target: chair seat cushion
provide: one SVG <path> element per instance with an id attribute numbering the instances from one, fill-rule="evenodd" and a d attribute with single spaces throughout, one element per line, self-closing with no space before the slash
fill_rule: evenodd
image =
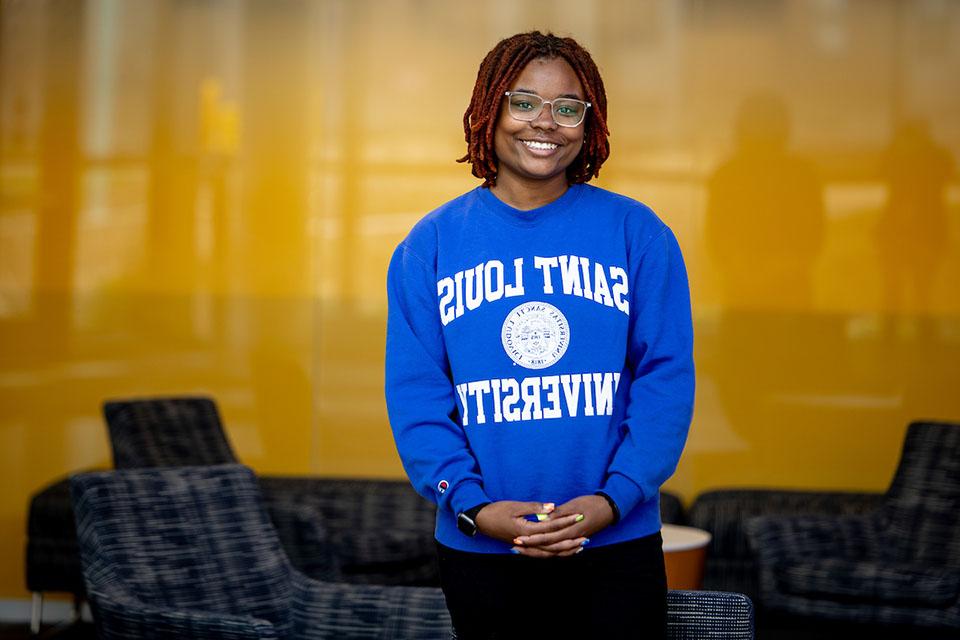
<path id="1" fill-rule="evenodd" d="M 956 603 L 960 594 L 960 570 L 944 567 L 871 561 L 854 561 L 836 558 L 811 561 L 784 563 L 777 567 L 776 576 L 781 589 L 787 593 L 818 598 L 828 598 L 846 601 L 866 601 L 890 604 L 918 604 L 928 606 L 940 606 Z"/>

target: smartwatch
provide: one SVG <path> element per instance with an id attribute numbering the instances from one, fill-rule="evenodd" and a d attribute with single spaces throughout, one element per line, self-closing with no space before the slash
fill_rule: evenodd
<path id="1" fill-rule="evenodd" d="M 459 530 L 467 536 L 474 537 L 478 530 L 476 522 L 476 518 L 481 509 L 489 504 L 489 502 L 485 502 L 459 513 L 457 517 L 457 525 Z"/>

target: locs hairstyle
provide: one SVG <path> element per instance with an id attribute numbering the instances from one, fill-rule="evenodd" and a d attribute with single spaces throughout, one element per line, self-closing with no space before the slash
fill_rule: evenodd
<path id="1" fill-rule="evenodd" d="M 483 186 L 488 187 L 495 185 L 498 167 L 498 161 L 494 152 L 493 137 L 504 94 L 515 79 L 530 61 L 541 58 L 561 58 L 568 62 L 576 73 L 586 93 L 586 98 L 592 105 L 587 114 L 584 144 L 577 157 L 566 171 L 569 183 L 583 183 L 598 175 L 600 167 L 609 155 L 606 96 L 601 76 L 590 54 L 573 39 L 533 31 L 512 36 L 501 41 L 487 54 L 480 66 L 470 103 L 463 117 L 463 123 L 468 153 L 457 162 L 471 162 L 473 175 L 484 180 Z"/>

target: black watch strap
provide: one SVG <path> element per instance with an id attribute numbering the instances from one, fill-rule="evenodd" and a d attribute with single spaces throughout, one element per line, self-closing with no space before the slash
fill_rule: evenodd
<path id="1" fill-rule="evenodd" d="M 484 502 L 464 511 L 464 514 L 468 516 L 470 519 L 475 521 L 476 518 L 481 509 L 491 503 L 487 502 Z"/>
<path id="2" fill-rule="evenodd" d="M 473 537 L 477 532 L 476 518 L 481 509 L 491 503 L 485 501 L 458 514 L 457 519 L 457 525 L 459 530 L 466 535 Z"/>

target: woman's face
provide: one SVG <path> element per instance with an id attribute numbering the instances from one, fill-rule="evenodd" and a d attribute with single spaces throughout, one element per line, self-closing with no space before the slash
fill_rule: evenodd
<path id="1" fill-rule="evenodd" d="M 541 181 L 543 186 L 561 182 L 566 186 L 566 170 L 576 158 L 583 144 L 585 123 L 572 127 L 557 126 L 553 118 L 550 105 L 545 104 L 536 120 L 524 121 L 514 119 L 510 114 L 504 97 L 494 135 L 494 149 L 498 159 L 497 186 L 504 186 L 504 181 L 516 181 L 520 182 Z M 563 97 L 586 101 L 582 86 L 573 68 L 562 58 L 537 58 L 528 63 L 510 87 L 510 91 L 533 93 L 548 101 Z"/>

